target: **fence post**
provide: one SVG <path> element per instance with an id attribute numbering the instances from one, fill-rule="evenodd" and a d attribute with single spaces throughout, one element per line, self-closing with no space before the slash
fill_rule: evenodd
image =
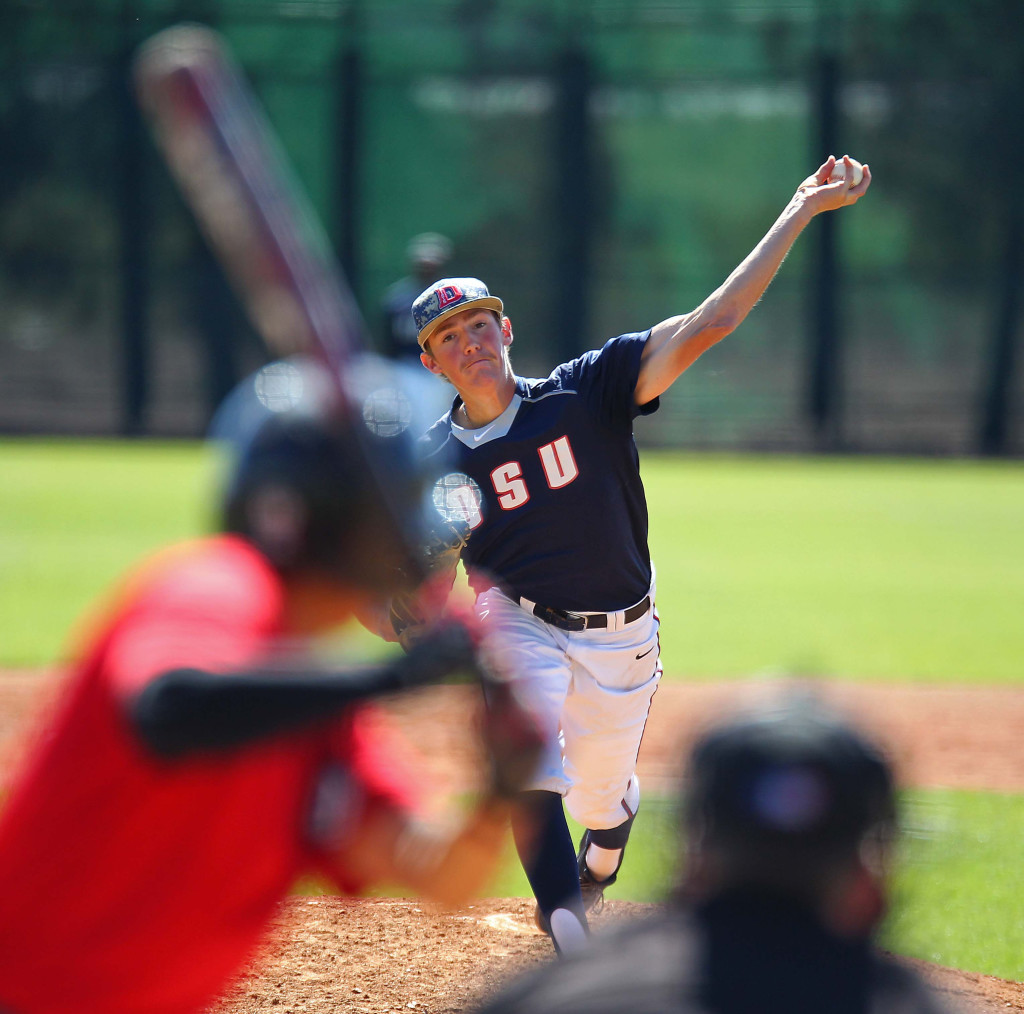
<path id="1" fill-rule="evenodd" d="M 561 360 L 571 359 L 590 346 L 589 311 L 592 256 L 593 183 L 591 129 L 589 107 L 592 83 L 589 57 L 585 51 L 572 46 L 561 53 L 555 73 L 556 89 L 553 147 L 554 181 L 553 189 L 554 213 L 551 217 L 554 250 L 552 319 L 555 349 Z"/>
<path id="2" fill-rule="evenodd" d="M 121 48 L 113 63 L 115 106 L 117 113 L 117 173 L 114 197 L 119 243 L 121 366 L 121 434 L 135 437 L 145 432 L 149 385 L 151 343 L 147 310 L 150 285 L 150 267 L 148 253 L 149 217 L 147 178 L 146 138 L 140 113 L 135 102 L 131 77 L 132 59 L 138 36 L 132 0 L 125 0 L 121 9 Z"/>
<path id="3" fill-rule="evenodd" d="M 360 171 L 364 154 L 363 116 L 365 83 L 364 60 L 360 43 L 361 11 L 357 3 L 352 5 L 343 29 L 345 36 L 336 61 L 335 84 L 334 161 L 337 185 L 334 189 L 334 207 L 331 232 L 334 246 L 350 287 L 359 304 L 361 295 L 362 243 L 360 210 L 363 198 Z"/>
<path id="4" fill-rule="evenodd" d="M 1020 194 L 1020 161 L 1024 154 L 1024 132 L 1020 121 L 1019 98 L 1024 88 L 1024 79 L 1018 71 L 1016 76 L 998 84 L 998 129 L 993 156 L 1008 174 L 1003 189 L 1003 223 L 1001 255 L 997 269 L 998 288 L 995 294 L 995 316 L 983 379 L 976 445 L 977 453 L 989 456 L 1005 455 L 1010 449 L 1013 389 L 1017 335 L 1020 324 L 1021 308 L 1020 288 L 1024 269 L 1024 202 Z"/>
<path id="5" fill-rule="evenodd" d="M 843 446 L 842 407 L 843 339 L 841 328 L 838 240 L 839 215 L 828 214 L 819 216 L 811 225 L 812 249 L 809 284 L 808 354 L 806 408 L 812 427 L 815 446 L 818 451 L 837 451 Z M 829 47 L 820 49 L 816 57 L 813 78 L 814 130 L 815 150 L 812 162 L 816 168 L 820 159 L 831 153 L 837 153 L 837 140 L 840 135 L 840 72 L 838 59 L 834 51 Z"/>
<path id="6" fill-rule="evenodd" d="M 1005 223 L 1004 240 L 995 320 L 983 388 L 977 446 L 978 453 L 989 456 L 1005 455 L 1009 449 L 1012 383 L 1016 356 L 1015 344 L 1020 314 L 1019 290 L 1024 262 L 1024 227 L 1020 200 L 1011 196 Z"/>

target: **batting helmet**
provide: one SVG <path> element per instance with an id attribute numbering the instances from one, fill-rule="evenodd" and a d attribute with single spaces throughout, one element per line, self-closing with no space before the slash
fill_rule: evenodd
<path id="1" fill-rule="evenodd" d="M 281 571 L 314 571 L 375 591 L 387 592 L 417 581 L 424 572 L 422 553 L 428 523 L 426 488 L 430 479 L 414 439 L 414 399 L 408 395 L 395 369 L 378 361 L 358 375 L 343 399 L 337 384 L 311 361 L 295 360 L 271 364 L 242 385 L 215 421 L 215 436 L 227 437 L 233 453 L 223 500 L 223 528 L 250 538 Z"/>

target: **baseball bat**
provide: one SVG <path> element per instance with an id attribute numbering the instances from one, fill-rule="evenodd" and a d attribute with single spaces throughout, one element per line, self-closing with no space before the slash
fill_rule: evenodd
<path id="1" fill-rule="evenodd" d="M 185 24 L 166 29 L 145 42 L 136 55 L 133 68 L 137 97 L 158 146 L 201 229 L 214 249 L 253 323 L 272 354 L 281 358 L 301 352 L 322 361 L 335 383 L 341 414 L 353 423 L 352 431 L 364 440 L 364 462 L 374 478 L 384 506 L 414 559 L 420 547 L 411 545 L 406 506 L 397 501 L 402 494 L 373 453 L 356 415 L 367 407 L 352 405 L 346 382 L 371 360 L 365 323 L 317 217 L 289 165 L 264 114 L 222 39 L 207 27 Z"/>
<path id="2" fill-rule="evenodd" d="M 140 48 L 134 62 L 135 90 L 157 143 L 199 225 L 224 266 L 254 324 L 272 352 L 280 357 L 300 352 L 320 358 L 340 377 L 353 353 L 366 345 L 365 326 L 355 301 L 335 261 L 317 217 L 296 180 L 263 113 L 223 40 L 213 31 L 198 25 L 180 25 L 158 33 Z"/>

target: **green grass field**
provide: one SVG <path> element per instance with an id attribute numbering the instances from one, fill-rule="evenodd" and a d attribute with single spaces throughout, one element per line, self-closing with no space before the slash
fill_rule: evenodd
<path id="1" fill-rule="evenodd" d="M 0 613 L 4 618 L 0 646 L 0 665 L 38 665 L 53 662 L 63 651 L 68 630 L 97 594 L 145 552 L 176 539 L 202 531 L 207 523 L 212 475 L 210 457 L 195 443 L 49 442 L 32 439 L 0 442 L 0 467 L 4 488 L 0 500 Z"/>
<path id="2" fill-rule="evenodd" d="M 882 927 L 881 942 L 892 951 L 947 966 L 1024 982 L 1024 870 L 1018 860 L 1024 817 L 1024 795 L 916 789 L 902 793 L 902 836 L 894 878 L 890 916 Z M 674 800 L 644 797 L 642 814 L 631 836 L 626 864 L 619 882 L 608 891 L 608 898 L 644 902 L 662 901 L 671 890 L 682 859 L 678 851 L 677 816 Z M 509 842 L 502 869 L 490 892 L 494 897 L 530 897 L 530 888 Z M 570 820 L 575 841 L 583 830 Z"/>
<path id="3" fill-rule="evenodd" d="M 810 673 L 839 678 L 990 684 L 1018 682 L 1024 674 L 1024 468 L 1020 463 L 686 456 L 647 451 L 641 458 L 651 509 L 651 542 L 659 573 L 658 597 L 667 679 L 717 679 L 761 673 Z M 142 552 L 206 529 L 213 512 L 214 468 L 207 452 L 194 444 L 0 441 L 0 617 L 0 665 L 45 665 L 59 658 L 70 626 L 96 595 Z M 899 903 L 885 938 L 897 950 L 944 964 L 1024 980 L 1024 880 L 1017 857 L 1024 818 L 1024 796 L 989 793 L 915 792 L 908 794 L 909 829 L 896 886 Z M 615 897 L 649 901 L 664 896 L 674 869 L 675 837 L 670 803 L 649 798 L 630 847 L 629 876 L 612 890 Z M 510 854 L 495 894 L 528 894 L 525 880 Z"/>
<path id="4" fill-rule="evenodd" d="M 1011 682 L 1024 678 L 1024 468 L 1020 463 L 705 457 L 648 452 L 641 460 L 651 508 L 651 547 L 658 569 L 665 666 L 671 677 L 712 678 L 775 672 L 892 680 Z M 42 664 L 57 658 L 68 626 L 94 595 L 142 551 L 205 529 L 212 512 L 213 471 L 207 454 L 196 444 L 0 441 L 4 493 L 0 499 L 0 613 L 8 620 L 0 645 L 0 664 Z"/>
<path id="5" fill-rule="evenodd" d="M 659 575 L 658 602 L 664 618 L 665 671 L 695 677 L 719 677 L 758 672 L 804 673 L 891 680 L 1012 682 L 1024 678 L 1024 472 L 1021 464 L 863 459 L 694 458 L 648 453 L 642 461 L 651 507 L 651 544 Z"/>
<path id="6" fill-rule="evenodd" d="M 902 811 L 904 834 L 892 909 L 882 941 L 898 952 L 952 967 L 990 974 L 1015 981 L 1024 981 L 1024 872 L 1018 859 L 1024 820 L 1024 795 L 973 792 L 917 790 L 905 793 Z"/>

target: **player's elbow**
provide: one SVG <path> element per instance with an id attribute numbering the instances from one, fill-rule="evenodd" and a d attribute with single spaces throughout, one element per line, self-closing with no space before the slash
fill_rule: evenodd
<path id="1" fill-rule="evenodd" d="M 735 331 L 742 321 L 745 315 L 739 312 L 736 308 L 727 305 L 716 308 L 700 331 L 699 338 L 705 348 L 709 348 Z"/>
<path id="2" fill-rule="evenodd" d="M 128 703 L 128 717 L 136 733 L 149 750 L 158 756 L 168 759 L 179 755 L 192 745 L 192 737 L 197 716 L 202 714 L 203 704 L 199 682 L 203 675 L 196 670 L 183 669 L 169 672 L 149 683 Z"/>
<path id="3" fill-rule="evenodd" d="M 676 350 L 675 365 L 679 373 L 686 369 L 702 355 L 732 332 L 740 322 L 730 315 L 722 314 L 710 318 L 691 334 L 686 341 Z"/>

